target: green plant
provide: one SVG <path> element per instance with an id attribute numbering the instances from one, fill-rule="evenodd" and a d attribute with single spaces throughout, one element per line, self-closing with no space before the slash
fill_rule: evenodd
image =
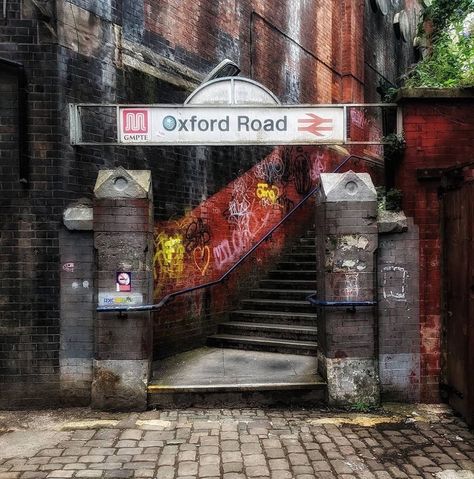
<path id="1" fill-rule="evenodd" d="M 403 194 L 401 191 L 395 188 L 391 188 L 393 189 L 388 190 L 386 194 L 385 201 L 385 209 L 388 211 L 393 211 L 397 212 L 401 210 Z"/>
<path id="2" fill-rule="evenodd" d="M 385 187 L 376 187 L 377 195 L 377 202 L 378 210 L 392 211 L 397 212 L 401 210 L 403 195 L 402 191 L 395 188 L 391 188 L 387 190 Z"/>
<path id="3" fill-rule="evenodd" d="M 406 147 L 406 142 L 404 138 L 403 134 L 390 133 L 392 134 L 384 136 L 382 140 L 384 147 L 384 155 L 385 159 L 389 160 L 398 160 L 402 155 Z"/>
<path id="4" fill-rule="evenodd" d="M 350 410 L 356 412 L 363 413 L 367 413 L 373 411 L 376 407 L 367 403 L 363 401 L 360 401 L 350 406 Z"/>
<path id="5" fill-rule="evenodd" d="M 419 35 L 428 38 L 430 44 L 429 53 L 424 59 L 419 62 L 409 74 L 404 86 L 411 87 L 432 87 L 436 88 L 465 87 L 474 86 L 474 0 L 433 0 L 432 4 L 424 10 L 419 29 Z M 423 30 L 427 25 L 431 25 L 428 31 Z"/>

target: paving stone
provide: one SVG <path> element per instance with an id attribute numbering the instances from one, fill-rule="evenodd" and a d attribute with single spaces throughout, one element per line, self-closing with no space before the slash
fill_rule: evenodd
<path id="1" fill-rule="evenodd" d="M 48 473 L 47 478 L 62 478 L 60 479 L 73 477 L 74 473 L 74 471 L 56 470 Z M 76 477 L 82 477 L 77 475 L 76 475 Z M 81 472 L 83 471 L 78 471 Z"/>
<path id="2" fill-rule="evenodd" d="M 134 471 L 130 470 L 118 469 L 113 469 L 115 470 L 111 470 L 105 471 L 104 478 L 109 479 L 127 479 L 133 477 L 134 477 Z"/>
<path id="3" fill-rule="evenodd" d="M 294 475 L 313 474 L 314 472 L 312 467 L 308 466 L 293 466 L 292 469 Z"/>
<path id="4" fill-rule="evenodd" d="M 173 479 L 175 474 L 175 467 L 171 466 L 163 466 L 158 468 L 156 476 L 157 479 Z"/>
<path id="5" fill-rule="evenodd" d="M 256 443 L 258 444 L 260 440 L 258 436 L 246 434 L 242 434 L 239 439 L 241 443 Z"/>
<path id="6" fill-rule="evenodd" d="M 48 473 L 46 472 L 42 472 L 38 471 L 30 472 L 26 471 L 28 472 L 24 472 L 21 476 L 21 479 L 42 479 L 46 478 Z"/>
<path id="7" fill-rule="evenodd" d="M 207 465 L 200 465 L 199 468 L 198 473 L 198 477 L 202 477 L 219 476 L 220 472 L 219 467 L 217 464 L 211 464 Z"/>
<path id="8" fill-rule="evenodd" d="M 154 470 L 150 470 L 140 469 L 139 470 L 135 470 L 134 478 L 141 478 L 139 479 L 151 478 L 155 477 L 155 475 Z M 194 479 L 196 477 L 194 476 L 190 476 Z"/>
<path id="9" fill-rule="evenodd" d="M 137 455 L 142 453 L 143 449 L 144 448 L 134 447 L 126 447 L 124 448 L 119 448 L 117 451 L 117 455 L 128 455 L 132 456 Z"/>
<path id="10" fill-rule="evenodd" d="M 225 463 L 223 464 L 223 468 L 224 472 L 239 472 L 243 471 L 243 462 L 233 462 L 229 463 Z"/>
<path id="11" fill-rule="evenodd" d="M 287 460 L 285 459 L 270 459 L 269 462 L 269 466 L 271 471 L 278 470 L 289 470 L 289 464 Z"/>
<path id="12" fill-rule="evenodd" d="M 185 450 L 186 451 L 181 451 L 178 455 L 178 461 L 195 461 L 196 459 L 196 451 L 192 450 L 187 451 Z"/>
<path id="13" fill-rule="evenodd" d="M 262 451 L 262 449 L 259 444 L 250 443 L 246 443 L 241 445 L 241 451 L 243 455 L 250 455 L 263 452 Z"/>
<path id="14" fill-rule="evenodd" d="M 72 464 L 68 464 L 64 465 L 64 469 L 67 470 L 80 470 L 87 469 L 87 465 L 83 463 L 74 463 Z M 121 464 L 120 465 L 121 467 Z"/>
<path id="15" fill-rule="evenodd" d="M 76 473 L 75 477 L 92 478 L 101 478 L 103 473 L 101 470 L 93 470 L 87 469 L 89 470 L 83 470 Z"/>
<path id="16" fill-rule="evenodd" d="M 134 429 L 128 429 L 121 432 L 120 436 L 119 436 L 121 440 L 140 440 L 143 435 L 143 431 L 142 430 Z"/>
<path id="17" fill-rule="evenodd" d="M 218 454 L 219 452 L 219 447 L 217 446 L 200 446 L 199 449 L 199 453 L 200 455 L 213 454 Z"/>
<path id="18" fill-rule="evenodd" d="M 198 470 L 198 464 L 194 462 L 185 461 L 180 463 L 179 462 L 178 471 L 178 475 L 193 475 L 197 474 Z"/>
<path id="19" fill-rule="evenodd" d="M 269 477 L 270 473 L 268 468 L 265 466 L 251 466 L 245 468 L 246 474 L 250 477 L 260 477 L 264 476 Z"/>
<path id="20" fill-rule="evenodd" d="M 265 451 L 267 458 L 281 458 L 285 457 L 285 453 L 283 449 L 279 448 L 275 449 L 269 449 Z"/>
<path id="21" fill-rule="evenodd" d="M 216 455 L 201 455 L 199 459 L 199 464 L 202 465 L 220 464 L 220 459 L 219 455 L 215 454 Z"/>
<path id="22" fill-rule="evenodd" d="M 276 470 L 271 473 L 271 479 L 293 479 L 293 476 L 291 472 L 284 470 Z"/>
<path id="23" fill-rule="evenodd" d="M 120 440 L 116 443 L 115 447 L 122 448 L 133 448 L 137 447 L 138 440 Z"/>
<path id="24" fill-rule="evenodd" d="M 53 448 L 51 449 L 44 449 L 39 452 L 38 452 L 37 456 L 47 456 L 51 457 L 55 456 L 59 456 L 62 454 L 63 450 L 64 449 L 57 449 Z"/>
<path id="25" fill-rule="evenodd" d="M 105 456 L 103 455 L 85 455 L 87 456 L 83 456 L 78 459 L 79 462 L 88 463 L 96 463 L 103 462 L 105 458 Z"/>

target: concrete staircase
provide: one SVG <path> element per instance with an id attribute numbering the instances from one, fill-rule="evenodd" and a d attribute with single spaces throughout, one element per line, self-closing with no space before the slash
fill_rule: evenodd
<path id="1" fill-rule="evenodd" d="M 218 334 L 208 337 L 208 345 L 229 348 L 307 355 L 316 355 L 316 319 L 315 308 L 306 300 L 307 296 L 314 293 L 316 289 L 316 260 L 314 231 L 308 231 L 303 237 L 299 238 L 267 277 L 259 282 L 259 287 L 250 291 L 250 297 L 241 301 L 239 309 L 230 313 L 230 321 L 220 324 Z"/>

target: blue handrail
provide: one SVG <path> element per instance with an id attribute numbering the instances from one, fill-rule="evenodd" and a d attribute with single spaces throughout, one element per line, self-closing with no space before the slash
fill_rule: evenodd
<path id="1" fill-rule="evenodd" d="M 351 300 L 339 301 L 331 301 L 321 300 L 317 299 L 317 292 L 305 298 L 314 306 L 325 307 L 347 307 L 351 312 L 355 312 L 355 307 L 369 307 L 378 304 L 377 301 L 355 301 Z"/>

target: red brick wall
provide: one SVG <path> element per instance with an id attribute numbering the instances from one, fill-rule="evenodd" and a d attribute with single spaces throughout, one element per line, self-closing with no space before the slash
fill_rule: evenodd
<path id="1" fill-rule="evenodd" d="M 407 145 L 404 157 L 396 176 L 396 187 L 403 191 L 403 208 L 407 216 L 412 216 L 419 227 L 420 274 L 419 278 L 420 294 L 420 303 L 421 401 L 426 402 L 439 400 L 439 382 L 441 366 L 442 285 L 441 276 L 441 230 L 440 205 L 438 197 L 439 180 L 417 180 L 417 170 L 437 168 L 446 168 L 465 163 L 472 158 L 472 139 L 474 135 L 473 98 L 433 98 L 421 99 L 411 98 L 403 101 L 404 128 Z"/>

